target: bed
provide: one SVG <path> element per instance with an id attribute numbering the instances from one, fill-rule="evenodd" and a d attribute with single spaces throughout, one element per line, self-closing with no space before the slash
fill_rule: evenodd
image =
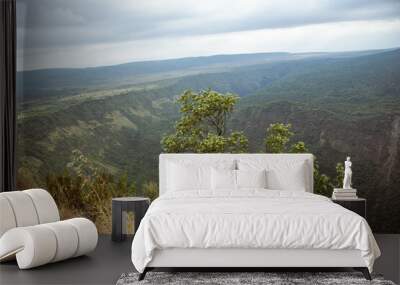
<path id="1" fill-rule="evenodd" d="M 240 269 L 259 267 L 351 267 L 362 271 L 366 278 L 370 280 L 374 261 L 381 254 L 366 219 L 332 202 L 329 198 L 313 194 L 313 156 L 309 154 L 161 154 L 159 160 L 159 197 L 151 204 L 136 233 L 132 245 L 132 261 L 136 269 L 141 273 L 138 279 L 143 279 L 147 271 L 154 268 L 213 267 L 231 267 Z"/>

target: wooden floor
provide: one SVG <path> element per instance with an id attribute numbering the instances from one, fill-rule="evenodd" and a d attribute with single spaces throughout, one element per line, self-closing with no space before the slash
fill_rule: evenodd
<path id="1" fill-rule="evenodd" d="M 28 270 L 19 270 L 15 262 L 11 262 L 0 264 L 0 285 L 23 284 L 115 284 L 121 274 L 125 272 L 132 272 L 134 269 L 130 257 L 130 251 L 131 241 L 129 240 L 119 243 L 112 242 L 110 236 L 100 236 L 98 246 L 96 250 L 88 256 L 85 256 Z M 382 252 L 382 257 L 377 260 L 375 266 L 375 272 L 384 274 L 385 278 L 393 281 L 396 283 L 400 283 L 400 235 L 383 235 L 377 234 L 376 238 Z"/>

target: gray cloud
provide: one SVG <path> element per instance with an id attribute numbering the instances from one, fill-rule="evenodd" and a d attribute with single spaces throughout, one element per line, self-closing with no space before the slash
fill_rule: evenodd
<path id="1" fill-rule="evenodd" d="M 28 37 L 27 47 L 42 47 L 56 44 L 61 46 L 79 44 L 137 40 L 145 38 L 212 34 L 259 29 L 292 27 L 313 24 L 344 21 L 392 19 L 400 17 L 400 1 L 368 1 L 362 0 L 326 1 L 208 1 L 144 1 L 82 0 L 18 0 L 20 5 L 26 5 L 25 24 L 23 12 L 18 14 L 20 28 L 24 28 L 29 32 Z"/>
<path id="2" fill-rule="evenodd" d="M 320 24 L 359 21 L 394 21 L 400 19 L 400 1 L 382 0 L 371 1 L 363 0 L 307 0 L 303 1 L 277 0 L 270 1 L 258 0 L 216 0 L 212 1 L 180 0 L 17 0 L 18 24 L 18 38 L 20 53 L 26 56 L 32 56 L 46 49 L 47 53 L 51 48 L 55 49 L 76 48 L 80 46 L 126 43 L 134 41 L 148 41 L 166 38 L 191 37 L 224 34 L 267 29 L 275 29 L 299 27 Z"/>

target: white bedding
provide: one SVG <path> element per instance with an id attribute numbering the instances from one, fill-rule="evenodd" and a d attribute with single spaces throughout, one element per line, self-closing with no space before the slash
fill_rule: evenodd
<path id="1" fill-rule="evenodd" d="M 142 221 L 134 238 L 132 246 L 132 261 L 136 269 L 141 273 L 151 260 L 155 249 L 176 248 L 255 248 L 326 249 L 359 249 L 367 267 L 372 272 L 374 260 L 381 254 L 367 222 L 360 216 L 332 202 L 328 198 L 306 192 L 252 189 L 237 191 L 220 191 L 213 193 L 194 191 L 173 192 L 164 194 L 153 202 Z"/>

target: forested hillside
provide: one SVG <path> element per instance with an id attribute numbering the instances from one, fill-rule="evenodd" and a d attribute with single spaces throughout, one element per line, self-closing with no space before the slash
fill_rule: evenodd
<path id="1" fill-rule="evenodd" d="M 400 232 L 400 88 L 400 50 L 391 50 L 342 53 L 291 54 L 287 53 L 215 56 L 151 62 L 131 63 L 116 66 L 82 69 L 59 69 L 22 72 L 18 74 L 19 111 L 18 116 L 18 183 L 20 187 L 45 186 L 48 173 L 62 173 L 72 160 L 73 150 L 78 149 L 93 163 L 115 175 L 127 172 L 129 179 L 140 187 L 145 181 L 157 181 L 158 166 L 157 157 L 161 150 L 160 142 L 162 135 L 170 131 L 179 113 L 174 98 L 186 89 L 199 90 L 209 88 L 222 92 L 237 93 L 241 98 L 229 125 L 236 130 L 243 130 L 249 138 L 251 152 L 263 151 L 263 140 L 268 124 L 275 122 L 288 122 L 292 124 L 297 139 L 305 141 L 310 150 L 317 156 L 323 172 L 333 175 L 336 163 L 344 160 L 346 155 L 352 156 L 355 187 L 359 190 L 360 196 L 368 198 L 368 218 L 376 232 Z"/>

